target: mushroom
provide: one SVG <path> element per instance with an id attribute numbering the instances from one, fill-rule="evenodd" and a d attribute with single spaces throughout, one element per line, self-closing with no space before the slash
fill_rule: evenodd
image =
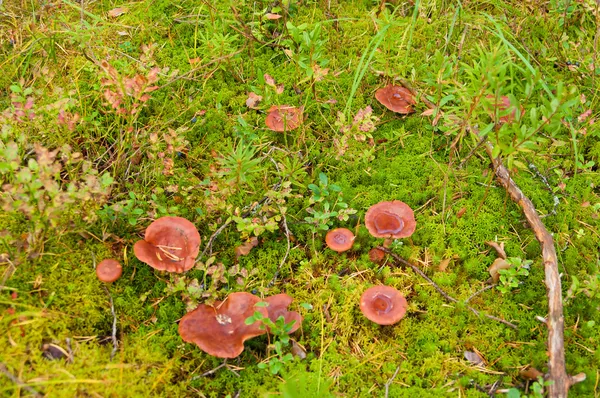
<path id="1" fill-rule="evenodd" d="M 212 306 L 201 304 L 194 310 L 184 315 L 179 324 L 179 334 L 184 341 L 197 344 L 200 349 L 213 356 L 221 358 L 234 358 L 240 355 L 244 349 L 244 341 L 265 333 L 261 322 L 256 322 L 250 325 L 246 325 L 245 320 L 250 317 L 258 310 L 264 317 L 268 316 L 267 308 L 256 307 L 257 303 L 261 302 L 260 298 L 249 293 L 239 292 L 230 294 L 223 302 L 218 301 Z"/>
<path id="2" fill-rule="evenodd" d="M 361 295 L 360 306 L 361 312 L 370 320 L 380 325 L 390 325 L 396 323 L 405 316 L 407 308 L 407 300 L 401 295 L 399 291 L 392 287 L 383 285 L 378 285 L 368 289 Z"/>
<path id="3" fill-rule="evenodd" d="M 379 264 L 383 263 L 383 261 L 385 257 L 385 252 L 377 248 L 373 248 L 368 253 L 370 261 L 375 262 L 373 263 Z"/>
<path id="4" fill-rule="evenodd" d="M 280 132 L 289 131 L 297 128 L 302 122 L 303 107 L 295 107 L 287 105 L 278 105 L 280 106 L 273 105 L 269 110 L 265 122 L 268 128 L 273 131 Z"/>
<path id="5" fill-rule="evenodd" d="M 386 201 L 375 204 L 368 209 L 365 215 L 365 225 L 373 237 L 393 238 L 395 239 L 408 237 L 412 235 L 416 228 L 416 222 L 413 210 L 405 203 L 401 201 L 396 200 L 392 201 Z"/>
<path id="6" fill-rule="evenodd" d="M 352 247 L 355 237 L 353 233 L 349 230 L 345 228 L 338 228 L 328 232 L 326 236 L 326 243 L 329 248 L 337 252 L 343 252 L 348 250 Z"/>
<path id="7" fill-rule="evenodd" d="M 410 90 L 402 86 L 396 86 L 391 84 L 376 91 L 375 98 L 383 105 L 391 111 L 402 114 L 409 114 L 414 112 L 412 105 L 416 104 L 414 96 Z"/>
<path id="8" fill-rule="evenodd" d="M 263 300 L 268 303 L 267 310 L 269 319 L 275 323 L 280 316 L 283 316 L 286 324 L 295 321 L 291 329 L 287 334 L 291 334 L 300 328 L 303 318 L 298 312 L 290 311 L 287 309 L 292 302 L 294 298 L 284 293 L 283 293 L 267 297 Z"/>
<path id="9" fill-rule="evenodd" d="M 96 268 L 96 274 L 99 280 L 106 283 L 111 283 L 117 280 L 122 274 L 122 267 L 118 261 L 114 259 L 105 259 L 98 264 Z"/>
<path id="10" fill-rule="evenodd" d="M 190 269 L 194 266 L 195 260 L 199 252 L 200 240 L 200 236 L 194 225 L 189 221 L 180 217 L 161 217 L 149 225 L 146 230 L 144 239 L 135 243 L 134 248 L 134 254 L 141 261 L 158 270 L 164 271 L 181 273 Z"/>

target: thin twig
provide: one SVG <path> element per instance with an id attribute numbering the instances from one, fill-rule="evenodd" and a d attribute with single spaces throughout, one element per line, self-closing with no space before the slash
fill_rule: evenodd
<path id="1" fill-rule="evenodd" d="M 108 289 L 105 285 L 102 285 L 109 298 L 110 301 L 111 311 L 113 318 L 112 330 L 111 339 L 113 344 L 113 348 L 111 352 L 110 359 L 112 360 L 114 357 L 118 348 L 118 341 L 116 336 L 117 330 L 117 319 L 114 307 L 113 299 Z"/>
<path id="2" fill-rule="evenodd" d="M 416 273 L 431 284 L 447 301 L 457 303 L 460 301 L 449 295 L 443 290 L 431 279 L 416 266 L 403 259 L 388 249 L 381 246 L 376 248 L 381 250 L 392 256 L 396 261 L 404 265 L 409 267 Z M 470 306 L 465 304 L 467 308 L 477 316 L 481 316 L 481 315 L 498 322 L 506 325 L 514 329 L 518 329 L 516 325 L 508 321 L 480 311 Z"/>
<path id="3" fill-rule="evenodd" d="M 398 366 L 395 371 L 393 375 L 391 377 L 385 384 L 385 398 L 388 398 L 389 392 L 389 387 L 397 375 L 400 369 L 400 366 Z"/>
<path id="4" fill-rule="evenodd" d="M 7 367 L 4 363 L 0 362 L 0 372 L 2 373 L 7 377 L 20 388 L 22 388 L 26 390 L 30 393 L 37 397 L 42 397 L 43 395 L 41 394 L 33 388 L 23 382 L 9 371 Z"/>
<path id="5" fill-rule="evenodd" d="M 553 207 L 550 213 L 539 217 L 546 217 L 552 215 L 557 215 L 557 208 L 560 202 L 559 198 L 555 195 L 546 177 L 542 175 L 536 166 L 530 161 L 528 166 L 531 171 L 535 173 L 535 174 L 542 182 L 548 191 L 552 194 L 553 198 Z"/>
<path id="6" fill-rule="evenodd" d="M 205 372 L 200 375 L 193 378 L 193 380 L 194 380 L 201 377 L 205 377 L 211 375 L 215 373 L 220 369 L 226 366 L 227 366 L 227 359 L 224 359 L 223 363 L 222 363 L 216 367 L 210 370 Z"/>
<path id="7" fill-rule="evenodd" d="M 470 296 L 465 300 L 465 303 L 467 303 L 475 297 L 480 294 L 487 290 L 488 290 L 496 286 L 496 284 L 491 284 L 493 285 L 488 285 L 481 289 L 477 291 Z"/>

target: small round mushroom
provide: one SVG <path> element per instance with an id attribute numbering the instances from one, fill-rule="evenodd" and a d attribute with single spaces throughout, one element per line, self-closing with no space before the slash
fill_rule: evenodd
<path id="1" fill-rule="evenodd" d="M 414 96 L 410 90 L 402 86 L 396 86 L 391 84 L 376 91 L 375 98 L 383 105 L 391 111 L 402 114 L 409 114 L 414 112 L 412 105 L 416 104 Z"/>
<path id="2" fill-rule="evenodd" d="M 245 320 L 258 311 L 265 317 L 269 316 L 265 307 L 255 307 L 262 299 L 249 293 L 240 292 L 230 294 L 223 302 L 216 301 L 213 306 L 201 304 L 194 310 L 184 315 L 179 324 L 179 334 L 184 341 L 197 344 L 200 349 L 213 356 L 221 358 L 234 358 L 240 355 L 244 349 L 244 341 L 265 333 L 261 322 L 256 322 L 250 325 L 246 325 Z"/>
<path id="3" fill-rule="evenodd" d="M 105 259 L 98 264 L 96 268 L 96 274 L 99 280 L 106 283 L 111 283 L 117 280 L 122 274 L 122 267 L 118 261 L 114 259 Z"/>
<path id="4" fill-rule="evenodd" d="M 327 233 L 326 238 L 326 243 L 329 248 L 337 252 L 343 252 L 348 250 L 352 247 L 355 237 L 353 233 L 349 229 L 343 228 L 338 228 L 332 230 Z"/>
<path id="5" fill-rule="evenodd" d="M 372 236 L 379 238 L 392 238 L 396 239 L 409 237 L 413 234 L 416 228 L 416 222 L 413 210 L 405 203 L 401 201 L 395 200 L 393 201 L 386 201 L 375 204 L 368 209 L 365 215 L 365 225 Z"/>
<path id="6" fill-rule="evenodd" d="M 269 318 L 272 322 L 276 322 L 279 317 L 283 316 L 286 324 L 295 321 L 291 329 L 288 334 L 295 332 L 301 326 L 303 318 L 298 312 L 288 310 L 289 305 L 293 302 L 293 298 L 285 293 L 275 295 L 264 298 L 264 301 L 268 303 L 267 309 Z"/>
<path id="7" fill-rule="evenodd" d="M 361 312 L 370 320 L 380 325 L 391 325 L 397 322 L 404 317 L 408 305 L 406 299 L 401 295 L 399 291 L 392 287 L 383 285 L 378 285 L 370 288 L 365 291 L 361 297 L 360 304 Z"/>
<path id="8" fill-rule="evenodd" d="M 179 217 L 161 217 L 149 225 L 146 230 L 144 239 L 135 243 L 134 248 L 134 254 L 141 261 L 158 270 L 164 271 L 181 273 L 190 269 L 194 266 L 196 258 L 199 252 L 200 240 L 200 236 L 194 225 L 186 219 Z"/>
<path id="9" fill-rule="evenodd" d="M 370 261 L 371 261 L 377 264 L 381 264 L 385 258 L 385 252 L 377 248 L 373 248 L 368 253 Z"/>
<path id="10" fill-rule="evenodd" d="M 268 128 L 273 131 L 280 132 L 293 130 L 300 126 L 303 120 L 303 107 L 295 107 L 287 105 L 281 105 L 277 106 L 275 105 L 270 107 L 265 122 Z"/>

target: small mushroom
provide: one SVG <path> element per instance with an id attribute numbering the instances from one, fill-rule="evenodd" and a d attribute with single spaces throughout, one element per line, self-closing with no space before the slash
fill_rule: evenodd
<path id="1" fill-rule="evenodd" d="M 409 237 L 413 234 L 416 228 L 416 222 L 413 210 L 405 203 L 401 201 L 395 200 L 393 201 L 386 201 L 375 204 L 368 209 L 365 215 L 365 225 L 372 236 L 379 238 L 392 238 L 396 239 Z"/>
<path id="2" fill-rule="evenodd" d="M 326 243 L 329 248 L 337 252 L 343 252 L 348 250 L 352 247 L 355 237 L 353 233 L 349 230 L 345 228 L 338 228 L 332 230 L 327 233 L 326 238 Z"/>
<path id="3" fill-rule="evenodd" d="M 385 258 L 385 252 L 377 248 L 373 248 L 368 253 L 370 261 L 371 261 L 377 264 L 381 264 Z"/>
<path id="4" fill-rule="evenodd" d="M 122 274 L 122 267 L 118 261 L 114 259 L 105 259 L 98 264 L 96 268 L 96 274 L 99 280 L 106 283 L 111 283 L 117 280 Z"/>
<path id="5" fill-rule="evenodd" d="M 370 288 L 365 291 L 361 297 L 360 304 L 361 312 L 370 320 L 380 325 L 390 325 L 396 323 L 404 317 L 408 305 L 406 299 L 401 295 L 399 291 L 392 287 L 383 285 L 378 285 Z"/>
<path id="6" fill-rule="evenodd" d="M 285 293 L 275 295 L 264 298 L 264 301 L 268 303 L 267 309 L 269 318 L 272 322 L 276 322 L 279 317 L 283 316 L 286 324 L 295 321 L 291 329 L 288 334 L 295 332 L 301 326 L 303 318 L 298 312 L 288 310 L 289 305 L 293 302 L 293 298 Z"/>
<path id="7" fill-rule="evenodd" d="M 257 311 L 267 318 L 268 313 L 266 308 L 256 306 L 262 299 L 249 293 L 239 292 L 230 294 L 223 302 L 218 301 L 212 306 L 201 304 L 194 310 L 184 315 L 179 324 L 179 334 L 184 341 L 197 344 L 200 349 L 213 356 L 221 358 L 234 358 L 240 355 L 244 349 L 244 341 L 265 333 L 261 322 L 256 322 L 250 325 L 246 325 L 245 320 L 250 317 Z"/>
<path id="8" fill-rule="evenodd" d="M 144 240 L 138 241 L 134 246 L 134 254 L 141 261 L 158 270 L 164 271 L 181 273 L 190 269 L 194 266 L 195 260 L 199 252 L 200 240 L 200 236 L 194 225 L 189 221 L 180 217 L 161 217 L 149 225 L 146 230 Z"/>
<path id="9" fill-rule="evenodd" d="M 273 131 L 280 132 L 289 131 L 298 128 L 303 120 L 303 107 L 295 107 L 287 105 L 274 106 L 269 109 L 265 122 L 268 128 Z"/>
<path id="10" fill-rule="evenodd" d="M 375 98 L 385 107 L 394 112 L 402 114 L 409 114 L 414 112 L 412 105 L 416 104 L 414 96 L 410 90 L 402 86 L 396 86 L 391 84 L 376 91 Z"/>

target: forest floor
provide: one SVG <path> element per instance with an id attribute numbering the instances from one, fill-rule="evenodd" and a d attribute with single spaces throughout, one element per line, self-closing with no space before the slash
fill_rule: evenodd
<path id="1" fill-rule="evenodd" d="M 553 235 L 562 280 L 565 358 L 568 374 L 585 373 L 587 379 L 571 388 L 572 397 L 600 397 L 600 302 L 600 144 L 597 46 L 600 26 L 599 5 L 592 0 L 512 1 L 264 1 L 60 0 L 53 2 L 6 0 L 0 3 L 0 288 L 0 396 L 97 397 L 188 396 L 211 397 L 360 397 L 484 397 L 496 395 L 541 397 L 548 383 L 537 376 L 548 372 L 547 326 L 538 319 L 548 316 L 548 304 L 540 246 L 522 211 L 496 181 L 483 141 L 487 139 Z M 210 373 L 223 362 L 180 338 L 177 322 L 191 309 L 241 291 L 264 297 L 284 292 L 295 298 L 291 307 L 305 318 L 289 342 L 265 334 L 248 341 L 243 354 Z M 160 272 L 135 258 L 133 247 L 153 220 L 169 214 L 193 221 L 202 238 L 196 266 L 184 274 Z M 363 216 L 371 205 L 399 199 L 415 210 L 416 230 L 412 236 L 385 242 L 389 250 L 419 268 L 431 282 L 388 257 L 375 264 L 368 251 L 385 243 L 366 230 Z M 408 300 L 407 316 L 395 325 L 379 326 L 361 315 L 358 303 L 364 290 L 379 283 L 396 287 Z M 392 113 L 375 99 L 375 92 L 389 84 L 410 87 L 417 99 L 411 114 Z M 303 124 L 282 133 L 269 130 L 264 122 L 271 106 L 303 107 Z M 327 229 L 349 227 L 357 235 L 351 250 L 339 254 L 324 246 Z M 96 278 L 95 265 L 109 257 L 121 261 L 124 276 L 110 285 Z M 486 241 L 503 245 L 509 264 L 494 284 L 489 269 L 499 255 Z M 447 301 L 432 284 L 457 301 Z"/>

